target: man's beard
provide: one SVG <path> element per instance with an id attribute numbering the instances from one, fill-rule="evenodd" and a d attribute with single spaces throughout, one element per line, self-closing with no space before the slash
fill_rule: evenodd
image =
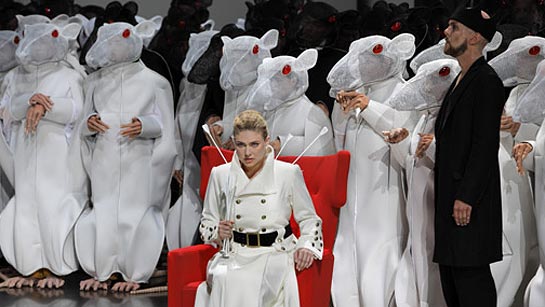
<path id="1" fill-rule="evenodd" d="M 451 44 L 448 42 L 445 44 L 444 49 L 444 53 L 453 57 L 457 57 L 461 55 L 466 51 L 468 46 L 467 41 L 466 39 L 464 42 L 457 47 L 455 47 Z"/>

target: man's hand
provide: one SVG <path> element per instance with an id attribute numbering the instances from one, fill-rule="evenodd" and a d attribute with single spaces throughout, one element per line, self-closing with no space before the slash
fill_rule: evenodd
<path id="1" fill-rule="evenodd" d="M 345 92 L 341 90 L 337 95 L 336 101 L 340 104 L 341 108 L 345 114 L 349 112 L 358 108 L 362 111 L 367 107 L 369 103 L 369 99 L 365 94 L 359 93 L 355 91 Z"/>
<path id="2" fill-rule="evenodd" d="M 453 217 L 457 226 L 466 226 L 470 221 L 472 207 L 466 203 L 460 200 L 455 200 L 453 211 Z"/>
<path id="3" fill-rule="evenodd" d="M 25 133 L 27 134 L 35 132 L 38 124 L 45 114 L 45 107 L 40 104 L 36 104 L 36 105 L 29 107 L 27 111 L 26 118 L 25 129 Z"/>
<path id="4" fill-rule="evenodd" d="M 44 107 L 46 111 L 51 111 L 52 108 L 54 104 L 51 100 L 49 96 L 46 96 L 42 94 L 38 93 L 36 94 L 34 94 L 29 100 L 30 105 L 34 106 L 34 105 L 38 104 L 43 106 Z"/>
<path id="5" fill-rule="evenodd" d="M 141 134 L 142 130 L 142 124 L 139 119 L 135 117 L 134 119 L 133 117 L 131 123 L 122 125 L 119 127 L 123 130 L 120 131 L 121 136 L 130 138 L 131 139 L 135 138 Z"/>
<path id="6" fill-rule="evenodd" d="M 420 139 L 415 153 L 416 157 L 421 158 L 422 158 L 434 139 L 434 135 L 432 134 L 427 134 L 419 133 Z"/>
<path id="7" fill-rule="evenodd" d="M 524 175 L 525 171 L 524 172 L 523 161 L 533 149 L 532 145 L 528 143 L 518 143 L 520 144 L 516 144 L 513 148 L 512 154 L 516 162 L 517 170 L 520 175 Z"/>
<path id="8" fill-rule="evenodd" d="M 404 140 L 409 134 L 408 130 L 404 128 L 395 128 L 388 131 L 383 131 L 384 140 L 389 143 L 391 144 L 395 144 L 400 142 Z"/>
<path id="9" fill-rule="evenodd" d="M 234 221 L 221 220 L 219 223 L 218 235 L 220 240 L 229 239 L 233 236 L 233 231 Z"/>
<path id="10" fill-rule="evenodd" d="M 512 116 L 503 115 L 501 116 L 500 129 L 502 131 L 511 131 L 512 128 L 514 123 Z"/>
<path id="11" fill-rule="evenodd" d="M 301 271 L 308 268 L 312 265 L 314 259 L 314 255 L 313 254 L 309 249 L 305 248 L 298 248 L 294 254 L 294 260 L 296 267 L 297 271 Z"/>
<path id="12" fill-rule="evenodd" d="M 107 131 L 110 127 L 105 123 L 102 121 L 98 115 L 92 115 L 87 121 L 88 130 L 99 133 L 103 133 Z"/>

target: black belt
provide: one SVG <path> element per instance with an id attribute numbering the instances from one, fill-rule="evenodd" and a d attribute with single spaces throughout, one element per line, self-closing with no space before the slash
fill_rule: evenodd
<path id="1" fill-rule="evenodd" d="M 264 234 L 256 233 L 245 233 L 233 231 L 233 238 L 234 242 L 252 247 L 271 246 L 275 241 L 278 235 L 278 230 L 270 233 L 262 233 Z M 293 233 L 289 223 L 285 228 L 284 239 L 288 237 Z"/>

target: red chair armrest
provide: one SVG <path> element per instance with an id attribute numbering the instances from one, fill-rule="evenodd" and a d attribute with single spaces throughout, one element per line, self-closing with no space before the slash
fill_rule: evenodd
<path id="1" fill-rule="evenodd" d="M 313 265 L 308 269 L 298 272 L 297 273 L 297 277 L 299 290 L 300 302 L 300 307 L 329 307 L 332 276 L 334 257 L 330 249 L 324 249 L 323 257 L 321 261 L 315 261 Z"/>

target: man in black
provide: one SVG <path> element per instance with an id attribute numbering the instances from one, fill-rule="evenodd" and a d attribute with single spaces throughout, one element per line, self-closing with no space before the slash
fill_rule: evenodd
<path id="1" fill-rule="evenodd" d="M 450 88 L 441 107 L 435 127 L 436 147 L 435 182 L 435 242 L 434 261 L 439 263 L 442 287 L 448 307 L 463 306 L 495 307 L 497 296 L 489 264 L 502 259 L 502 224 L 500 180 L 498 157 L 500 120 L 505 100 L 502 82 L 482 56 L 483 47 L 492 39 L 496 28 L 487 14 L 477 9 L 463 9 L 455 14 L 449 21 L 449 27 L 445 30 L 446 40 L 444 52 L 456 58 L 463 69 Z"/>

